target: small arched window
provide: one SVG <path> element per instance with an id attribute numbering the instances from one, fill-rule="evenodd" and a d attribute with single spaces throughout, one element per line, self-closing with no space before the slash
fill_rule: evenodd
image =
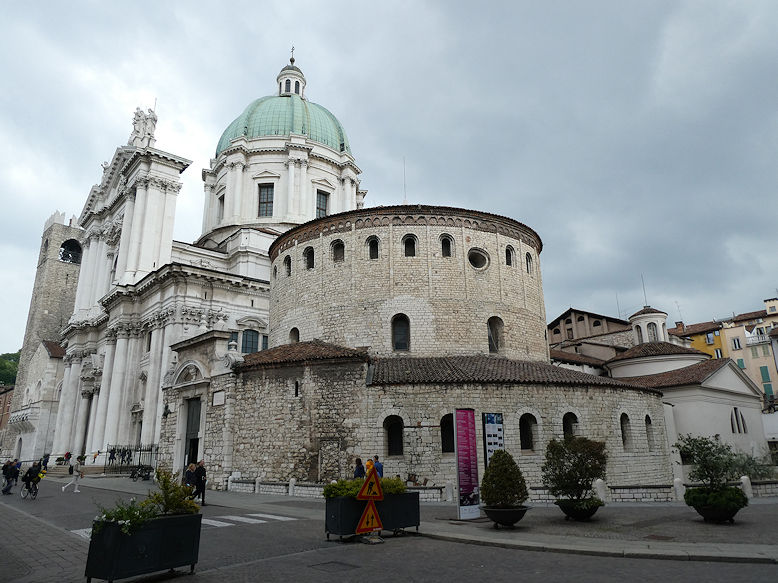
<path id="1" fill-rule="evenodd" d="M 561 330 L 559 328 L 555 328 L 553 331 L 554 336 L 555 335 L 557 335 L 561 334 Z"/>
<path id="2" fill-rule="evenodd" d="M 526 270 L 526 271 L 529 275 L 533 273 L 533 260 L 531 255 L 528 251 L 525 256 Z"/>
<path id="3" fill-rule="evenodd" d="M 624 451 L 628 452 L 632 451 L 633 447 L 633 443 L 632 439 L 630 419 L 626 413 L 622 413 L 620 419 L 620 425 L 622 436 L 622 440 Z"/>
<path id="4" fill-rule="evenodd" d="M 645 422 L 646 436 L 648 448 L 649 451 L 653 451 L 656 447 L 656 443 L 654 431 L 652 421 L 649 415 L 645 415 Z"/>
<path id="5" fill-rule="evenodd" d="M 508 245 L 505 250 L 505 262 L 507 266 L 514 266 L 515 262 L 515 252 L 512 246 Z"/>
<path id="6" fill-rule="evenodd" d="M 409 257 L 416 257 L 416 238 L 412 235 L 406 235 L 402 241 L 404 252 L 404 256 Z"/>
<path id="7" fill-rule="evenodd" d="M 284 259 L 283 264 L 284 264 L 285 272 L 287 276 L 291 276 L 291 257 L 287 255 Z"/>
<path id="8" fill-rule="evenodd" d="M 403 436 L 404 426 L 402 418 L 395 415 L 393 415 L 386 418 L 383 423 L 386 449 L 387 456 L 399 456 L 403 455 Z"/>
<path id="9" fill-rule="evenodd" d="M 289 337 L 289 342 L 292 343 L 298 343 L 299 341 L 299 332 L 298 328 L 294 327 L 290 330 Z"/>
<path id="10" fill-rule="evenodd" d="M 342 240 L 337 240 L 332 243 L 331 247 L 332 251 L 332 258 L 333 262 L 343 262 L 345 258 L 345 246 Z"/>
<path id="11" fill-rule="evenodd" d="M 526 413 L 521 416 L 519 421 L 520 437 L 520 446 L 522 451 L 530 451 L 534 450 L 534 445 L 537 435 L 537 421 L 533 414 Z"/>
<path id="12" fill-rule="evenodd" d="M 453 242 L 452 238 L 448 235 L 443 235 L 440 240 L 441 242 L 441 257 L 453 257 Z"/>
<path id="13" fill-rule="evenodd" d="M 453 453 L 455 449 L 453 415 L 450 413 L 443 416 L 440 421 L 441 443 L 441 449 L 442 453 Z"/>
<path id="14" fill-rule="evenodd" d="M 657 330 L 657 325 L 653 322 L 648 322 L 647 329 L 649 342 L 656 342 L 659 340 Z"/>
<path id="15" fill-rule="evenodd" d="M 576 415 L 571 412 L 566 412 L 563 417 L 563 433 L 564 437 L 572 437 L 578 435 L 578 419 Z"/>
<path id="16" fill-rule="evenodd" d="M 303 256 L 304 262 L 306 269 L 313 269 L 315 266 L 315 258 L 314 249 L 309 246 L 303 252 Z"/>
<path id="17" fill-rule="evenodd" d="M 391 326 L 392 330 L 392 344 L 393 350 L 404 351 L 409 350 L 410 336 L 410 325 L 408 317 L 404 314 L 398 314 L 393 317 Z"/>
<path id="18" fill-rule="evenodd" d="M 295 81 L 295 93 L 298 94 L 300 93 L 300 83 L 299 81 Z"/>
<path id="19" fill-rule="evenodd" d="M 578 316 L 577 318 L 577 322 L 584 322 L 584 316 Z"/>
<path id="20" fill-rule="evenodd" d="M 594 327 L 601 327 L 601 321 L 597 320 L 591 325 Z"/>
<path id="21" fill-rule="evenodd" d="M 82 247 L 75 239 L 69 239 L 62 243 L 59 252 L 59 259 L 64 262 L 76 264 L 80 264 L 82 256 Z"/>
<path id="22" fill-rule="evenodd" d="M 503 328 L 503 323 L 502 319 L 496 316 L 492 316 L 487 322 L 488 344 L 490 353 L 499 353 L 502 344 Z"/>
<path id="23" fill-rule="evenodd" d="M 285 82 L 285 92 L 289 93 L 291 90 L 291 80 L 287 79 Z"/>
<path id="24" fill-rule="evenodd" d="M 246 354 L 250 353 L 254 353 L 258 351 L 259 347 L 259 335 L 258 331 L 252 330 L 244 330 L 242 333 L 242 339 L 241 352 Z"/>
<path id="25" fill-rule="evenodd" d="M 379 259 L 379 239 L 375 236 L 371 236 L 367 241 L 368 251 L 368 255 L 369 259 Z"/>
<path id="26" fill-rule="evenodd" d="M 642 329 L 640 325 L 636 325 L 637 340 L 638 344 L 640 344 L 644 343 L 644 339 Z"/>

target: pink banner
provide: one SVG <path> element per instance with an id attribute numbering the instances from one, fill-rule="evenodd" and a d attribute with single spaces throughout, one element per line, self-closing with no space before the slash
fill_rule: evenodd
<path id="1" fill-rule="evenodd" d="M 479 500 L 477 446 L 476 437 L 476 428 L 474 410 L 470 409 L 455 409 L 455 433 L 457 460 L 457 475 L 459 499 L 458 506 L 458 514 L 460 519 L 478 518 L 480 515 Z"/>

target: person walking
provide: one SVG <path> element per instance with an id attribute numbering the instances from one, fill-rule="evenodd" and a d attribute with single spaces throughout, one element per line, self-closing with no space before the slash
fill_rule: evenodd
<path id="1" fill-rule="evenodd" d="M 74 487 L 74 493 L 79 493 L 80 491 L 78 486 L 79 484 L 79 479 L 83 477 L 83 473 L 81 469 L 81 464 L 85 458 L 82 456 L 77 456 L 76 459 L 75 464 L 72 465 L 73 471 L 71 481 L 62 487 L 62 491 L 64 492 L 68 486 L 73 485 Z"/>
<path id="2" fill-rule="evenodd" d="M 196 485 L 195 471 L 196 467 L 194 463 L 190 463 L 187 467 L 184 477 L 184 481 L 185 485 L 194 488 Z M 193 495 L 189 497 L 193 497 Z"/>
<path id="3" fill-rule="evenodd" d="M 2 490 L 2 494 L 7 495 L 11 495 L 11 489 L 14 484 L 14 476 L 16 469 L 14 463 L 9 460 L 4 465 L 2 470 L 5 481 L 4 486 Z"/>
<path id="4" fill-rule="evenodd" d="M 355 479 L 356 478 L 365 478 L 365 469 L 362 463 L 361 458 L 356 458 L 356 463 L 353 475 Z"/>
<path id="5" fill-rule="evenodd" d="M 206 475 L 206 469 L 204 465 L 204 460 L 200 460 L 194 472 L 196 486 L 193 495 L 193 499 L 196 499 L 199 494 L 201 497 L 201 506 L 206 506 L 205 499 Z"/>
<path id="6" fill-rule="evenodd" d="M 374 468 L 375 468 L 379 478 L 383 477 L 383 465 L 379 460 L 379 456 L 375 454 L 374 459 Z"/>

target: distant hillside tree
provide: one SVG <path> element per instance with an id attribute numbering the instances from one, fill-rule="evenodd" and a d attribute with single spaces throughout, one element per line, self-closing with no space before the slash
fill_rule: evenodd
<path id="1" fill-rule="evenodd" d="M 0 354 L 0 384 L 9 385 L 15 385 L 19 360 L 21 351 L 13 353 Z"/>

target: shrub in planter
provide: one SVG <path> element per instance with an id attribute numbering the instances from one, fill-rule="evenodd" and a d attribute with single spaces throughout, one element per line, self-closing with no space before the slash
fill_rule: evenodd
<path id="1" fill-rule="evenodd" d="M 481 500 L 484 504 L 483 510 L 494 523 L 496 529 L 500 524 L 511 527 L 523 517 L 527 510 L 523 503 L 528 499 L 528 492 L 524 478 L 513 457 L 506 450 L 496 450 L 492 456 L 483 477 L 480 489 Z"/>
<path id="2" fill-rule="evenodd" d="M 191 494 L 191 488 L 181 485 L 174 474 L 159 470 L 157 474 L 158 490 L 150 493 L 141 503 L 132 498 L 129 502 L 118 500 L 113 508 L 99 507 L 101 512 L 94 520 L 85 574 L 88 582 L 93 578 L 112 580 L 188 565 L 193 569 L 198 560 L 201 519 L 198 505 L 188 498 Z"/>
<path id="3" fill-rule="evenodd" d="M 695 437 L 688 434 L 680 436 L 676 445 L 682 457 L 695 465 L 688 474 L 691 480 L 703 483 L 700 487 L 688 488 L 684 496 L 684 501 L 701 515 L 706 522 L 734 522 L 734 516 L 742 508 L 748 505 L 748 499 L 740 488 L 728 485 L 728 481 L 737 479 L 744 466 L 743 455 L 735 454 L 730 445 L 720 442 L 718 437 Z"/>
<path id="4" fill-rule="evenodd" d="M 556 503 L 569 519 L 580 520 L 588 520 L 604 502 L 592 494 L 593 480 L 605 478 L 606 473 L 607 455 L 605 449 L 605 443 L 596 441 L 583 437 L 566 436 L 563 441 L 553 439 L 548 445 L 542 471 L 542 481 L 552 495 L 557 497 Z"/>

